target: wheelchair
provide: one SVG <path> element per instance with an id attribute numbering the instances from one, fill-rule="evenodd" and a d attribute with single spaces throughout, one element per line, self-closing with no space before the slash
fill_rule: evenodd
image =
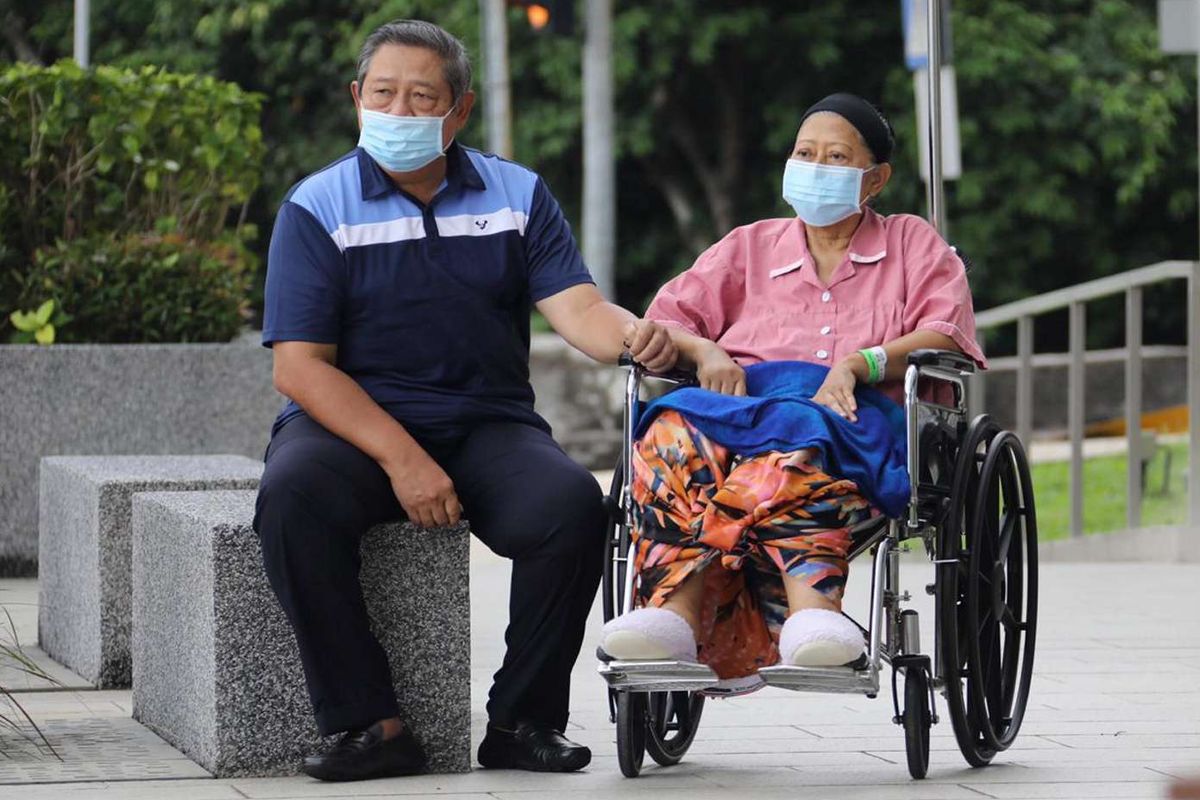
<path id="1" fill-rule="evenodd" d="M 917 780 L 928 771 L 931 725 L 939 722 L 935 695 L 943 695 L 960 752 L 972 767 L 985 766 L 1016 739 L 1026 708 L 1032 675 L 1037 623 L 1037 524 L 1027 458 L 1020 439 L 983 413 L 968 422 L 965 383 L 975 364 L 955 351 L 919 350 L 909 354 L 904 382 L 910 500 L 903 518 L 879 516 L 853 529 L 849 559 L 872 553 L 871 599 L 864 632 L 867 658 L 845 667 L 769 666 L 757 673 L 766 686 L 801 691 L 879 695 L 882 664 L 890 665 L 893 721 L 904 729 L 908 771 Z M 716 674 L 706 665 L 686 662 L 612 660 L 597 668 L 609 687 L 610 720 L 615 723 L 619 765 L 625 777 L 638 777 L 646 752 L 662 767 L 681 761 L 695 737 L 707 697 L 719 696 Z M 602 596 L 605 621 L 633 609 L 637 583 L 630 535 L 635 522 L 630 483 L 633 440 L 646 378 L 678 386 L 692 380 L 683 374 L 651 375 L 625 357 L 621 364 L 627 368 L 622 453 L 606 502 L 610 516 Z M 898 589 L 901 544 L 919 539 L 934 567 L 934 581 L 925 587 L 935 598 L 933 654 L 922 652 L 918 611 L 901 607 L 913 598 Z"/>

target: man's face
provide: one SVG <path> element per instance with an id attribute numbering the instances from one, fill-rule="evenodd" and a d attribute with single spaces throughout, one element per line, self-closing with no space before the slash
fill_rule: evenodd
<path id="1" fill-rule="evenodd" d="M 386 44 L 377 49 L 372 58 L 361 86 L 355 80 L 351 85 L 351 92 L 354 99 L 360 126 L 362 109 L 403 116 L 444 116 L 454 108 L 443 124 L 443 149 L 467 123 L 474 100 L 474 93 L 469 91 L 455 103 L 449 83 L 445 79 L 442 59 L 434 52 L 425 48 L 391 44 Z"/>

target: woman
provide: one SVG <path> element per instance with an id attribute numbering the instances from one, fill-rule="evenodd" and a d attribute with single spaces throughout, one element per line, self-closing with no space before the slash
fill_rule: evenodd
<path id="1" fill-rule="evenodd" d="M 922 347 L 964 352 L 984 367 L 983 355 L 976 343 L 971 299 L 962 262 L 929 224 L 911 215 L 881 216 L 865 205 L 884 190 L 891 175 L 892 129 L 877 108 L 855 95 L 835 93 L 805 112 L 783 176 L 783 193 L 799 219 L 769 219 L 734 230 L 660 290 L 645 317 L 669 328 L 683 366 L 696 369 L 700 388 L 672 392 L 649 409 L 635 445 L 632 490 L 637 509 L 634 535 L 640 582 L 637 609 L 606 624 L 600 649 L 617 659 L 675 659 L 706 662 L 730 688 L 755 684 L 757 668 L 780 662 L 808 667 L 850 664 L 863 657 L 863 632 L 841 612 L 852 526 L 880 513 L 899 514 L 909 492 L 903 456 L 902 380 L 908 352 Z"/>

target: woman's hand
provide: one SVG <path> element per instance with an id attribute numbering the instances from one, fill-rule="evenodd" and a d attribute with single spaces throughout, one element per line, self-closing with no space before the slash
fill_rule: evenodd
<path id="1" fill-rule="evenodd" d="M 842 361 L 832 367 L 812 400 L 817 403 L 827 407 L 851 422 L 857 422 L 857 403 L 853 393 L 857 383 L 857 377 L 851 365 L 846 361 Z"/>
<path id="2" fill-rule="evenodd" d="M 624 343 L 634 361 L 651 372 L 666 372 L 675 366 L 679 357 L 678 349 L 667 330 L 662 326 L 654 322 L 642 319 L 629 322 L 624 331 Z"/>
<path id="3" fill-rule="evenodd" d="M 737 396 L 746 396 L 745 372 L 720 346 L 713 342 L 704 340 L 693 355 L 697 370 L 697 376 L 701 387 L 719 393 Z"/>

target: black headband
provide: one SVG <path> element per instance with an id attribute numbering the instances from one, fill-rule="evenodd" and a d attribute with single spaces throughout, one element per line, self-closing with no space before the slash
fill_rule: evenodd
<path id="1" fill-rule="evenodd" d="M 877 107 L 860 97 L 849 93 L 837 93 L 826 97 L 813 105 L 805 112 L 801 120 L 801 125 L 810 116 L 819 112 L 832 112 L 841 116 L 858 130 L 878 163 L 889 162 L 894 146 L 894 134 L 890 124 Z"/>

